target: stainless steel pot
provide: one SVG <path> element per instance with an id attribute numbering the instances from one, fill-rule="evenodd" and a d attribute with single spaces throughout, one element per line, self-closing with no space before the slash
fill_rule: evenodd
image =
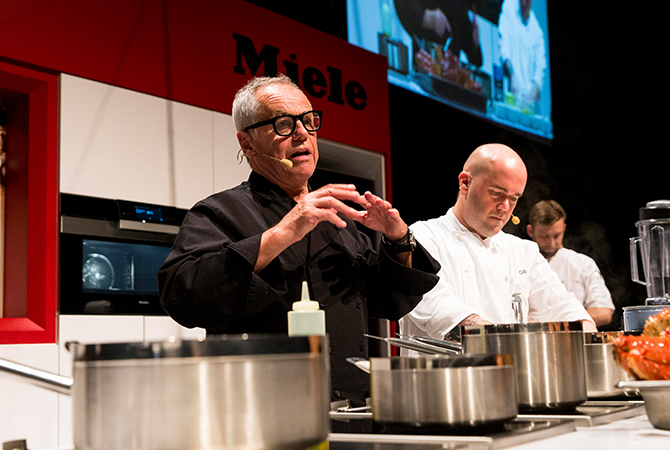
<path id="1" fill-rule="evenodd" d="M 670 403 L 670 380 L 637 380 L 633 381 L 627 381 L 619 383 L 619 387 L 638 390 L 644 401 L 646 413 L 652 425 L 657 428 L 670 431 L 670 408 L 667 407 Z"/>
<path id="2" fill-rule="evenodd" d="M 72 394 L 73 400 L 74 445 L 79 450 L 134 449 L 237 448 L 303 448 L 324 441 L 329 433 L 330 378 L 328 352 L 324 337 L 291 338 L 267 335 L 239 335 L 199 341 L 109 344 L 76 344 L 69 346 L 74 358 Z"/>
<path id="3" fill-rule="evenodd" d="M 617 387 L 618 383 L 624 381 L 630 381 L 635 380 L 622 367 L 617 364 L 614 354 L 614 345 L 610 342 L 623 332 L 600 332 L 596 333 L 584 333 L 585 345 L 585 369 L 587 389 L 587 396 L 590 398 L 608 398 L 622 396 L 638 397 L 638 392 L 634 389 Z"/>
<path id="4" fill-rule="evenodd" d="M 515 417 L 518 411 L 514 367 L 510 355 L 464 355 L 460 356 L 441 356 L 374 358 L 370 359 L 373 420 L 377 422 L 415 426 L 436 425 L 459 426 L 474 426 L 507 420 Z"/>
<path id="5" fill-rule="evenodd" d="M 573 408 L 587 400 L 584 354 L 584 340 L 581 322 L 553 322 L 551 323 L 539 323 L 469 326 L 460 327 L 463 349 L 464 353 L 488 353 L 509 354 L 513 356 L 516 369 L 519 410 L 552 410 Z"/>

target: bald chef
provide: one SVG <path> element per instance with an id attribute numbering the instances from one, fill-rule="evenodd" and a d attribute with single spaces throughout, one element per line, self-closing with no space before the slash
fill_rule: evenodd
<path id="1" fill-rule="evenodd" d="M 441 217 L 416 223 L 410 227 L 417 239 L 441 265 L 438 284 L 428 293 L 414 309 L 400 320 L 400 330 L 403 335 L 426 336 L 441 339 L 459 325 L 515 323 L 517 319 L 513 307 L 513 298 L 520 299 L 523 321 L 582 321 L 584 331 L 597 331 L 592 319 L 574 295 L 568 292 L 539 251 L 537 244 L 503 232 L 502 228 L 512 216 L 513 210 L 524 191 L 527 179 L 527 170 L 520 156 L 509 147 L 499 144 L 487 144 L 478 148 L 470 155 L 458 177 L 459 193 L 455 206 Z"/>

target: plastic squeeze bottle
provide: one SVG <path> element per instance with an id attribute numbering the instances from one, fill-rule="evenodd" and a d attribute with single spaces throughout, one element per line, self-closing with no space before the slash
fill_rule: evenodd
<path id="1" fill-rule="evenodd" d="M 293 310 L 288 312 L 288 336 L 308 336 L 312 335 L 325 336 L 325 312 L 319 309 L 318 302 L 310 300 L 307 281 L 303 281 L 302 285 L 301 300 L 293 303 Z"/>

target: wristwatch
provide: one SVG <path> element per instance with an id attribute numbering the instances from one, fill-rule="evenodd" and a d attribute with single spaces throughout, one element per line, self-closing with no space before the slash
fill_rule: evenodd
<path id="1" fill-rule="evenodd" d="M 416 247 L 417 244 L 412 231 L 408 227 L 407 232 L 400 240 L 393 242 L 389 242 L 383 234 L 381 240 L 387 251 L 393 254 L 396 254 L 413 251 Z"/>

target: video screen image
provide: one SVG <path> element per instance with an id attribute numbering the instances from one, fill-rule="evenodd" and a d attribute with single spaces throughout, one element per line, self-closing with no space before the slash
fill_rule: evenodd
<path id="1" fill-rule="evenodd" d="M 401 87 L 502 125 L 547 139 L 553 139 L 551 90 L 548 33 L 547 0 L 347 0 L 347 15 L 349 42 L 373 52 L 386 56 L 389 64 L 388 79 L 391 84 Z"/>

